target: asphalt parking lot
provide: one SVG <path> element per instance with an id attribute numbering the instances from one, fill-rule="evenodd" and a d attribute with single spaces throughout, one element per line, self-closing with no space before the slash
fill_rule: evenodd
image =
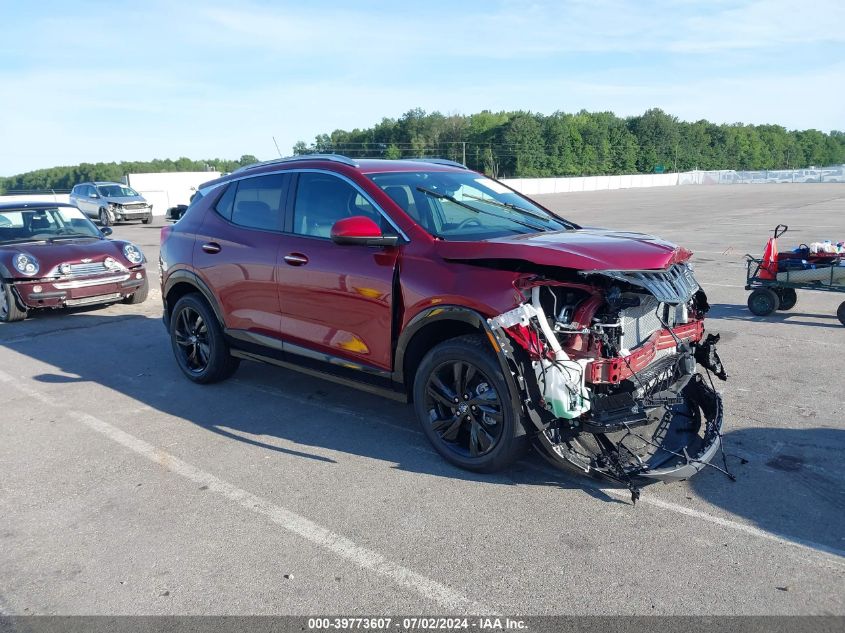
<path id="1" fill-rule="evenodd" d="M 205 388 L 185 381 L 172 358 L 156 287 L 145 304 L 38 314 L 22 323 L 0 326 L 0 614 L 415 614 L 495 612 L 509 614 L 845 614 L 845 380 L 845 331 L 834 315 L 845 295 L 800 292 L 796 308 L 761 320 L 747 312 L 743 254 L 760 252 L 772 228 L 780 222 L 791 226 L 781 245 L 845 237 L 845 185 L 806 184 L 659 188 L 555 195 L 538 199 L 581 224 L 652 232 L 695 250 L 696 273 L 713 306 L 707 329 L 722 333 L 720 352 L 731 377 L 724 387 L 728 464 L 738 481 L 709 469 L 690 482 L 648 487 L 635 507 L 625 491 L 550 468 L 534 453 L 501 474 L 481 476 L 454 469 L 436 455 L 418 429 L 411 408 L 282 369 L 245 362 L 231 381 Z M 160 218 L 154 226 L 117 226 L 114 235 L 140 244 L 156 274 Z"/>

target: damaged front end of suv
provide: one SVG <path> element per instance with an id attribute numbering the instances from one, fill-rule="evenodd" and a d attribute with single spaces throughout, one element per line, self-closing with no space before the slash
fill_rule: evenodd
<path id="1" fill-rule="evenodd" d="M 681 480 L 691 477 L 711 462 L 721 448 L 722 401 L 712 382 L 711 373 L 723 380 L 727 377 L 714 347 L 719 335 L 705 335 L 704 318 L 709 306 L 687 260 L 690 254 L 685 251 L 662 270 L 600 270 L 576 271 L 568 269 L 521 276 L 515 285 L 521 300 L 513 309 L 487 320 L 505 373 L 511 381 L 543 455 L 557 465 L 573 467 L 585 473 L 601 475 L 628 486 L 636 501 L 639 484 L 646 480 Z M 707 378 L 696 370 L 701 364 Z"/>

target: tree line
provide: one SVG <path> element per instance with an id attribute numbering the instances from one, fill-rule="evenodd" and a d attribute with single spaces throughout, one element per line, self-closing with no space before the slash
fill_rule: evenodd
<path id="1" fill-rule="evenodd" d="M 801 168 L 845 163 L 845 131 L 790 130 L 778 125 L 716 124 L 703 120 L 688 123 L 658 109 L 647 110 L 643 115 L 621 118 L 610 112 L 554 113 L 550 115 L 522 111 L 500 112 L 483 111 L 472 115 L 445 115 L 416 108 L 396 119 L 385 118 L 373 127 L 318 135 L 310 146 L 301 140 L 293 147 L 293 154 L 334 152 L 352 157 L 404 158 L 426 156 L 453 159 L 495 177 L 523 177 L 601 175 L 723 169 L 750 170 Z M 37 170 L 0 179 L 0 192 L 68 190 L 78 183 L 93 180 L 118 181 L 127 173 L 190 171 L 210 171 L 229 172 L 258 160 L 246 154 L 237 160 L 216 159 L 196 160 L 185 158 L 132 162 L 88 163 Z"/>
<path id="2" fill-rule="evenodd" d="M 205 171 L 230 172 L 242 166 L 258 162 L 257 157 L 250 155 L 243 155 L 237 160 L 216 159 L 194 160 L 183 157 L 175 160 L 169 159 L 156 159 L 148 161 L 85 163 L 72 166 L 62 166 L 36 170 L 5 178 L 0 178 L 0 192 L 55 191 L 68 191 L 77 183 L 91 181 L 120 181 L 128 173 L 154 173 L 188 171 Z"/>
<path id="3" fill-rule="evenodd" d="M 310 146 L 301 140 L 294 147 L 294 153 L 332 152 L 354 157 L 398 158 L 436 156 L 466 163 L 471 168 L 498 177 L 523 177 L 601 175 L 723 169 L 750 170 L 801 168 L 845 163 L 845 133 L 836 130 L 827 134 L 817 130 L 790 130 L 778 125 L 715 124 L 705 120 L 686 122 L 659 109 L 650 109 L 642 115 L 622 118 L 610 112 L 555 113 L 550 115 L 521 111 L 495 113 L 488 110 L 469 115 L 447 115 L 415 108 L 397 119 L 387 118 L 368 129 L 341 130 L 318 135 Z"/>

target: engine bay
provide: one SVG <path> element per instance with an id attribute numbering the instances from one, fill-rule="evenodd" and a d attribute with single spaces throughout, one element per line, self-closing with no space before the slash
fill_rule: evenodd
<path id="1" fill-rule="evenodd" d="M 723 381 L 727 377 L 715 348 L 719 335 L 704 336 L 704 318 L 710 306 L 687 264 L 675 264 L 666 271 L 608 271 L 580 273 L 577 279 L 560 280 L 537 276 L 523 279 L 518 288 L 523 300 L 514 308 L 488 320 L 503 362 L 521 396 L 523 406 L 543 455 L 559 466 L 574 467 L 583 472 L 602 475 L 628 486 L 635 500 L 639 494 L 637 484 L 644 479 L 677 480 L 688 478 L 706 466 L 722 469 L 709 463 L 721 446 L 722 402 L 710 376 L 714 374 Z"/>

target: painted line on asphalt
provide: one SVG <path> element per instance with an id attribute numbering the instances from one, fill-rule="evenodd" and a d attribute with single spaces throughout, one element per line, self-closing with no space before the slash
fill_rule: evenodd
<path id="1" fill-rule="evenodd" d="M 658 507 L 664 510 L 698 519 L 749 535 L 783 545 L 788 545 L 808 553 L 816 554 L 841 566 L 845 566 L 845 551 L 810 541 L 769 532 L 752 526 L 656 498 L 647 492 L 640 497 L 640 503 Z M 249 389 L 256 389 L 264 393 L 295 402 L 300 405 L 324 407 L 325 403 L 319 403 L 287 393 L 270 386 L 260 386 L 237 380 L 239 384 Z M 616 488 L 603 488 L 594 484 L 589 480 L 585 480 L 579 484 L 621 499 L 630 500 L 630 492 Z M 521 465 L 545 475 L 570 476 L 567 472 L 543 467 L 521 460 Z M 422 436 L 422 431 L 367 416 L 366 420 Z M 435 451 L 422 448 L 422 451 L 437 456 Z M 364 418 L 355 412 L 350 415 Z"/>
<path id="2" fill-rule="evenodd" d="M 290 510 L 240 488 L 192 465 L 119 428 L 92 415 L 74 410 L 65 410 L 66 415 L 139 455 L 184 478 L 201 485 L 248 510 L 267 518 L 284 529 L 362 568 L 376 573 L 452 611 L 462 609 L 470 613 L 493 613 L 490 609 L 455 590 L 392 561 L 377 552 L 361 546 L 346 538 Z M 55 408 L 61 408 L 49 397 L 0 370 L 0 381 L 42 403 Z"/>
<path id="3" fill-rule="evenodd" d="M 749 525 L 703 512 L 681 505 L 659 499 L 651 495 L 642 495 L 640 499 L 641 503 L 717 525 L 758 538 L 797 549 L 840 566 L 845 566 L 845 551 L 810 541 L 763 530 Z M 181 463 L 205 477 L 213 478 L 221 484 L 224 488 L 214 487 L 203 478 L 202 483 L 239 503 L 248 509 L 264 514 L 290 531 L 297 532 L 282 522 L 276 521 L 274 517 L 264 511 L 265 505 L 277 508 L 308 523 L 312 522 L 283 508 L 273 505 L 268 501 L 252 495 L 259 502 L 254 506 L 241 503 L 242 495 L 251 495 L 192 466 L 113 426 L 86 414 L 73 411 L 66 412 L 74 416 L 87 416 L 115 432 L 116 437 L 110 438 L 123 444 L 116 436 L 129 438 L 147 452 L 141 454 L 171 470 L 170 465 L 174 463 Z M 31 397 L 51 406 L 57 406 L 49 397 L 17 380 L 0 370 L 0 382 L 8 383 Z M 270 387 L 263 387 L 259 391 L 285 399 L 294 400 L 299 404 L 324 407 L 326 403 L 319 403 L 305 399 L 300 399 Z M 622 499 L 630 499 L 630 494 L 622 489 L 593 486 L 584 481 L 585 485 L 609 495 Z M 436 582 L 384 559 L 379 554 L 372 552 L 374 556 L 410 574 L 417 576 L 447 592 L 453 591 Z M 369 418 L 372 421 L 416 434 L 422 435 L 421 431 Z M 477 604 L 467 598 L 455 593 L 454 599 L 461 605 Z M 549 470 L 523 461 L 523 465 L 533 470 L 549 475 Z M 88 424 L 87 418 L 79 420 L 97 431 L 111 437 L 108 433 L 95 426 Z M 347 541 L 354 547 L 370 552 L 339 536 L 337 538 Z M 391 575 L 373 567 L 366 567 L 384 575 Z M 400 580 L 404 574 L 397 574 L 396 579 L 405 586 L 409 586 Z M 181 472 L 173 471 L 196 481 L 201 481 Z M 225 486 L 230 486 L 234 495 L 230 497 Z M 553 470 L 556 475 L 568 475 L 563 471 Z M 321 534 L 322 527 L 313 524 L 317 530 L 316 534 Z M 159 458 L 167 454 L 167 461 L 163 463 Z M 479 612 L 488 613 L 488 609 Z M 126 446 L 134 451 L 133 446 Z M 254 387 L 243 382 L 245 386 Z"/>

